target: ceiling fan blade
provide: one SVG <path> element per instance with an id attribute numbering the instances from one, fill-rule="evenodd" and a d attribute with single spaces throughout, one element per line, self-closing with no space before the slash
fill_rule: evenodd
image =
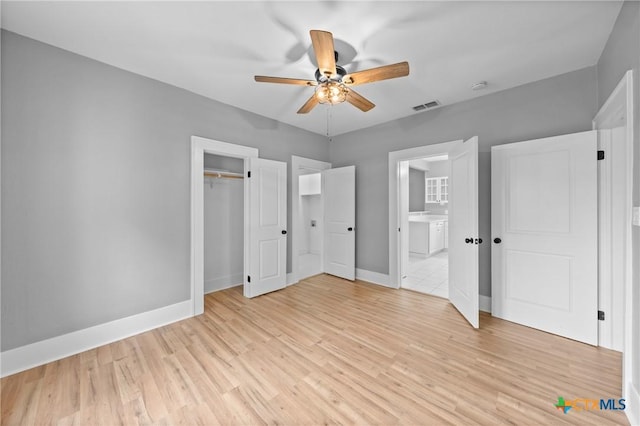
<path id="1" fill-rule="evenodd" d="M 375 107 L 375 104 L 374 104 L 353 90 L 349 89 L 346 97 L 346 101 L 350 103 L 356 107 L 364 112 L 368 111 Z"/>
<path id="2" fill-rule="evenodd" d="M 319 69 L 321 74 L 326 76 L 331 77 L 336 75 L 336 68 L 335 57 L 334 42 L 332 33 L 326 31 L 316 30 L 311 30 L 310 34 Z"/>
<path id="3" fill-rule="evenodd" d="M 264 76 L 259 76 L 254 76 L 256 82 L 274 83 L 287 84 L 297 85 L 312 86 L 316 86 L 317 82 L 313 80 L 308 80 L 289 78 L 274 77 Z"/>
<path id="4" fill-rule="evenodd" d="M 343 82 L 348 85 L 358 85 L 383 80 L 396 78 L 406 76 L 409 74 L 409 65 L 407 61 L 398 63 L 360 71 L 349 74 L 343 77 Z"/>
<path id="5" fill-rule="evenodd" d="M 307 101 L 297 112 L 299 114 L 305 114 L 309 112 L 319 103 L 314 93 Z"/>

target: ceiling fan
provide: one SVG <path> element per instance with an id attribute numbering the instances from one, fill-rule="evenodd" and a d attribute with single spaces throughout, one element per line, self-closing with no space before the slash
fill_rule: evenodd
<path id="1" fill-rule="evenodd" d="M 315 55 L 317 60 L 318 68 L 315 73 L 315 80 L 263 76 L 255 75 L 255 81 L 260 82 L 312 86 L 316 87 L 315 92 L 296 113 L 303 114 L 310 112 L 318 103 L 336 104 L 346 101 L 365 112 L 371 110 L 375 105 L 351 88 L 352 86 L 406 76 L 410 73 L 408 61 L 355 72 L 348 74 L 344 68 L 336 64 L 339 55 L 334 49 L 334 41 L 332 33 L 319 30 L 311 30 L 310 34 Z"/>

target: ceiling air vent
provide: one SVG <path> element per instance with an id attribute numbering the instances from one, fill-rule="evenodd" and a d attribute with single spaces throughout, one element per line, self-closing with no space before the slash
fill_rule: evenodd
<path id="1" fill-rule="evenodd" d="M 412 109 L 415 111 L 420 111 L 436 107 L 441 105 L 441 104 L 438 100 L 434 100 L 434 101 L 427 102 L 427 103 L 415 106 Z"/>

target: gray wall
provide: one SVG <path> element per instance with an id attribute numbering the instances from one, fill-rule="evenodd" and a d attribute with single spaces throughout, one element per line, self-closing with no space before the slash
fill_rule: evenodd
<path id="1" fill-rule="evenodd" d="M 188 92 L 3 30 L 2 35 L 2 276 L 2 351 L 189 299 L 190 211 L 190 136 L 194 135 L 260 148 L 260 157 L 289 162 L 292 154 L 325 161 L 329 159 L 326 138 Z"/>
<path id="2" fill-rule="evenodd" d="M 425 210 L 425 172 L 417 169 L 409 168 L 409 211 L 412 212 Z"/>
<path id="3" fill-rule="evenodd" d="M 633 203 L 634 207 L 640 205 L 640 65 L 640 3 L 636 1 L 626 1 L 623 5 L 613 30 L 597 65 L 598 107 L 602 106 L 628 69 L 632 69 L 634 73 L 633 87 L 635 88 L 634 123 L 634 172 Z M 633 299 L 636 307 L 640 305 L 640 256 L 640 227 L 633 226 L 633 276 L 634 290 Z M 635 328 L 632 334 L 635 336 L 636 354 L 640 353 L 640 310 L 636 308 L 632 322 Z M 640 367 L 634 373 L 634 381 L 636 385 L 640 384 Z M 635 366 L 640 365 L 640 359 L 635 359 Z"/>
<path id="4" fill-rule="evenodd" d="M 388 153 L 392 151 L 478 136 L 480 145 L 479 168 L 480 237 L 488 242 L 490 234 L 490 147 L 495 145 L 588 130 L 596 111 L 596 71 L 594 66 L 569 73 L 427 112 L 420 113 L 363 130 L 333 137 L 330 146 L 330 160 L 335 167 L 356 164 L 356 185 L 357 211 L 356 264 L 358 268 L 388 274 L 388 226 Z M 490 244 L 482 244 L 480 251 L 480 293 L 490 296 Z"/>

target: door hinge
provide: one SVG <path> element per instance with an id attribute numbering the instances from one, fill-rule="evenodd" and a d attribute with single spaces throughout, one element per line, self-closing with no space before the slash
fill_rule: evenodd
<path id="1" fill-rule="evenodd" d="M 250 283 L 251 281 L 251 280 L 250 276 L 247 276 L 247 282 Z"/>
<path id="2" fill-rule="evenodd" d="M 599 310 L 598 313 L 598 320 L 603 321 L 605 320 L 605 312 Z"/>
<path id="3" fill-rule="evenodd" d="M 605 151 L 601 150 L 598 150 L 597 153 L 597 159 L 600 160 L 604 160 L 605 158 Z"/>
<path id="4" fill-rule="evenodd" d="M 248 171 L 248 178 L 251 178 L 251 171 Z"/>

